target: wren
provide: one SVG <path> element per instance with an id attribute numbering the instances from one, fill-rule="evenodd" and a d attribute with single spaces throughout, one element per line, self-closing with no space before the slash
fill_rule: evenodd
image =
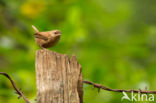
<path id="1" fill-rule="evenodd" d="M 36 43 L 43 49 L 45 48 L 49 48 L 52 47 L 57 44 L 57 43 L 60 39 L 61 35 L 61 31 L 59 30 L 54 30 L 42 32 L 39 32 L 39 31 L 36 27 L 32 25 L 33 30 L 34 28 L 35 33 L 35 35 L 34 33 Z"/>

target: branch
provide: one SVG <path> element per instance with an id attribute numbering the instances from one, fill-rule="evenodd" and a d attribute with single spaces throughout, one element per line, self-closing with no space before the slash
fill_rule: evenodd
<path id="1" fill-rule="evenodd" d="M 16 85 L 9 75 L 3 72 L 0 72 L 1 75 L 3 75 L 9 79 L 14 89 L 19 96 L 18 99 L 21 97 L 23 97 L 23 99 L 24 99 L 26 103 L 30 103 L 28 99 L 24 96 L 23 92 L 22 92 L 18 89 Z"/>
<path id="2" fill-rule="evenodd" d="M 118 92 L 124 92 L 122 91 L 127 92 L 131 92 L 129 93 L 133 92 L 136 93 L 149 94 L 156 94 L 156 91 L 152 91 L 142 90 L 130 90 L 116 89 L 112 89 L 108 87 L 102 86 L 101 84 L 97 84 L 89 81 L 83 80 L 83 83 L 87 84 L 92 85 L 96 88 L 98 88 L 98 90 L 102 89 L 107 91 Z"/>

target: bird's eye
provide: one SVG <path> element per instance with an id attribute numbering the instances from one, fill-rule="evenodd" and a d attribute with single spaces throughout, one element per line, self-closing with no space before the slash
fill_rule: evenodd
<path id="1" fill-rule="evenodd" d="M 59 33 L 55 31 L 54 34 L 55 34 Z"/>

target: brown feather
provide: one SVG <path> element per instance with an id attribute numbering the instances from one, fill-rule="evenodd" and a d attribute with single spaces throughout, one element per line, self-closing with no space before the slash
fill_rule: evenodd
<path id="1" fill-rule="evenodd" d="M 36 43 L 42 48 L 47 48 L 52 47 L 57 44 L 57 43 L 60 39 L 61 33 L 61 31 L 57 30 L 47 31 L 43 32 L 39 32 L 37 28 L 34 26 L 32 26 L 36 33 L 34 34 Z"/>

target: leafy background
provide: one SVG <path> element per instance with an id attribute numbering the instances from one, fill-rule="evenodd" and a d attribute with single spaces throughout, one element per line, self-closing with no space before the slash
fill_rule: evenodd
<path id="1" fill-rule="evenodd" d="M 50 49 L 60 53 L 68 54 L 70 57 L 73 53 L 77 58 L 83 69 L 83 78 L 113 88 L 132 89 L 136 89 L 140 88 L 143 89 L 147 86 L 151 90 L 156 90 L 156 0 L 16 0 L 0 0 L 0 71 L 8 73 L 22 90 L 26 96 L 30 99 L 31 103 L 35 103 L 36 95 L 35 72 L 35 53 L 39 48 L 34 41 L 34 32 L 30 25 L 34 24 L 40 31 L 59 29 L 62 31 L 62 37 L 59 43 L 54 47 Z M 101 90 L 100 94 L 92 86 L 84 85 L 84 103 L 120 103 L 122 95 L 121 93 L 114 93 Z M 18 100 L 10 82 L 4 77 L 0 75 L 0 103 L 24 103 L 23 99 Z M 129 102 L 126 99 L 123 103 Z"/>

